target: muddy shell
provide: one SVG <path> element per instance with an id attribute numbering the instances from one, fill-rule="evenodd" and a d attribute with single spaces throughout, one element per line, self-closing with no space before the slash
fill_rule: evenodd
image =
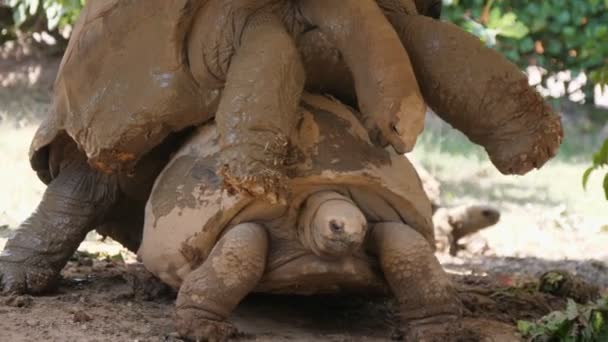
<path id="1" fill-rule="evenodd" d="M 86 154 L 91 164 L 97 168 L 109 172 L 121 168 L 129 169 L 147 152 L 159 144 L 171 133 L 208 120 L 215 109 L 210 109 L 220 92 L 206 99 L 199 91 L 186 63 L 184 44 L 187 32 L 196 13 L 203 1 L 179 0 L 146 0 L 146 7 L 139 1 L 104 0 L 87 2 L 77 22 L 62 61 L 54 87 L 54 98 L 50 112 L 36 133 L 30 148 L 31 165 L 43 181 L 50 182 L 47 146 L 61 136 L 68 134 Z"/>
<path id="2" fill-rule="evenodd" d="M 309 195 L 322 190 L 333 190 L 351 198 L 366 216 L 369 223 L 382 222 L 404 222 L 419 232 L 434 249 L 434 239 L 431 215 L 431 205 L 423 190 L 421 182 L 413 166 L 405 157 L 373 145 L 359 120 L 350 109 L 336 101 L 321 96 L 305 95 L 301 104 L 296 131 L 291 137 L 291 157 L 289 163 L 289 188 L 293 190 L 287 205 L 271 205 L 242 193 L 230 194 L 222 188 L 221 179 L 217 174 L 218 140 L 215 125 L 210 123 L 199 128 L 177 153 L 157 179 L 146 208 L 143 243 L 139 251 L 139 255 L 152 255 L 157 262 L 146 263 L 146 267 L 167 283 L 177 288 L 188 274 L 202 263 L 226 228 L 244 222 L 262 223 L 268 229 L 271 243 L 266 274 L 256 290 L 265 292 L 310 293 L 333 292 L 347 288 L 375 287 L 384 282 L 369 259 L 364 254 L 329 267 L 323 275 L 310 274 L 311 279 L 321 276 L 329 288 L 288 287 L 295 284 L 290 279 L 289 267 L 303 277 L 301 264 L 315 261 L 304 258 L 299 260 L 300 266 L 293 266 L 295 259 L 311 253 L 299 245 L 297 221 L 300 209 Z M 332 266 L 338 267 L 332 274 Z M 317 270 L 321 267 L 309 267 Z"/>

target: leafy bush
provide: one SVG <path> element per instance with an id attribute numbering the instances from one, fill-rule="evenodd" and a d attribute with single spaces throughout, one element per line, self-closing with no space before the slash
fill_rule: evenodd
<path id="1" fill-rule="evenodd" d="M 579 1 L 559 0 L 531 1 L 505 0 L 444 0 L 444 17 L 477 35 L 488 45 L 497 49 L 522 68 L 532 65 L 538 66 L 546 70 L 541 82 L 546 86 L 548 78 L 562 71 L 571 71 L 574 79 L 581 72 L 587 73 L 589 80 L 583 89 L 588 100 L 593 100 L 593 89 L 595 84 L 608 85 L 608 0 L 583 0 Z"/>
<path id="2" fill-rule="evenodd" d="M 15 35 L 15 30 L 19 29 L 25 31 L 37 31 L 44 30 L 52 32 L 67 25 L 72 24 L 77 18 L 86 0 L 4 0 L 5 8 L 9 8 L 12 15 L 11 20 L 0 20 L 0 42 L 8 40 L 14 39 Z"/>
<path id="3" fill-rule="evenodd" d="M 603 298 L 594 303 L 583 305 L 576 304 L 573 300 L 568 300 L 566 311 L 554 311 L 542 318 L 537 322 L 519 321 L 517 325 L 519 330 L 522 334 L 533 342 L 548 341 L 581 342 L 608 341 L 608 298 Z"/>
<path id="4" fill-rule="evenodd" d="M 549 78 L 563 71 L 570 71 L 572 80 L 582 72 L 586 73 L 588 80 L 580 89 L 573 89 L 566 82 L 567 96 L 581 89 L 588 103 L 594 103 L 594 89 L 597 84 L 608 90 L 608 0 L 583 0 L 579 1 L 557 0 L 533 1 L 503 0 L 444 0 L 444 13 L 445 18 L 459 25 L 477 36 L 489 46 L 495 48 L 523 69 L 531 65 L 540 67 L 547 71 L 541 77 L 541 85 L 546 88 Z M 593 156 L 593 165 L 583 174 L 583 186 L 585 187 L 589 176 L 594 170 L 608 166 L 608 139 L 602 148 Z M 608 173 L 604 178 L 603 187 L 608 200 Z"/>
<path id="5" fill-rule="evenodd" d="M 608 140 L 606 140 L 603 145 L 598 152 L 594 154 L 592 164 L 592 166 L 587 169 L 584 173 L 582 183 L 583 181 L 583 188 L 586 188 L 587 183 L 589 177 L 592 172 L 598 169 L 604 168 L 608 166 Z M 604 191 L 607 201 L 608 199 L 608 172 L 604 177 L 603 184 Z"/>

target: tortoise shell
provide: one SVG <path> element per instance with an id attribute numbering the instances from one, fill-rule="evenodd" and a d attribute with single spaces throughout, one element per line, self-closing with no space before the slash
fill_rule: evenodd
<path id="1" fill-rule="evenodd" d="M 318 191 L 332 190 L 351 198 L 365 215 L 369 223 L 382 222 L 404 222 L 419 232 L 434 249 L 434 238 L 431 217 L 431 205 L 423 190 L 421 182 L 414 168 L 405 157 L 373 145 L 360 121 L 349 108 L 333 100 L 321 96 L 305 95 L 300 106 L 298 125 L 291 137 L 291 157 L 288 163 L 291 195 L 286 205 L 272 205 L 242 193 L 231 194 L 223 189 L 217 163 L 219 150 L 217 132 L 214 124 L 210 123 L 199 128 L 177 153 L 157 179 L 147 205 L 143 241 L 139 254 L 153 257 L 143 257 L 147 268 L 169 284 L 178 287 L 190 271 L 202 263 L 226 228 L 244 222 L 256 222 L 268 227 L 271 244 L 265 277 L 258 290 L 268 292 L 306 293 L 331 292 L 331 288 L 323 289 L 289 288 L 289 264 L 298 257 L 312 254 L 298 240 L 298 215 L 308 196 Z M 360 287 L 361 283 L 377 283 L 379 278 L 362 254 L 360 258 L 349 260 L 354 264 L 347 267 L 343 265 L 334 273 L 344 286 Z M 351 270 L 350 276 L 340 273 L 345 269 Z M 160 262 L 146 262 L 153 259 Z"/>
<path id="2" fill-rule="evenodd" d="M 93 167 L 110 172 L 119 169 L 130 169 L 147 152 L 162 142 L 169 134 L 211 119 L 210 105 L 216 102 L 219 92 L 212 92 L 205 97 L 198 88 L 187 66 L 184 46 L 188 30 L 198 9 L 204 1 L 182 0 L 139 0 L 133 1 L 97 0 L 87 2 L 77 22 L 62 61 L 54 87 L 53 103 L 49 114 L 36 133 L 30 148 L 30 159 L 33 168 L 44 182 L 50 182 L 47 146 L 62 136 L 69 136 L 88 157 Z"/>

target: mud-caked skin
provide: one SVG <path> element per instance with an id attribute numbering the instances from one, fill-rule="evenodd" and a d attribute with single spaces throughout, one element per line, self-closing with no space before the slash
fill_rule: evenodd
<path id="1" fill-rule="evenodd" d="M 307 95 L 303 97 L 297 128 L 290 141 L 292 151 L 288 170 L 290 187 L 294 191 L 288 203 L 273 205 L 245 194 L 228 195 L 222 188 L 216 162 L 220 152 L 217 129 L 212 123 L 198 129 L 176 154 L 157 179 L 146 208 L 143 242 L 138 253 L 147 269 L 179 291 L 176 306 L 176 326 L 183 337 L 194 340 L 223 341 L 237 331 L 228 321 L 231 312 L 248 293 L 255 292 L 286 294 L 357 293 L 390 293 L 397 298 L 404 331 L 410 341 L 417 341 L 420 336 L 432 341 L 450 331 L 450 338 L 458 339 L 462 309 L 450 280 L 435 257 L 431 207 L 413 167 L 406 158 L 373 145 L 354 113 L 341 104 L 327 98 Z"/>

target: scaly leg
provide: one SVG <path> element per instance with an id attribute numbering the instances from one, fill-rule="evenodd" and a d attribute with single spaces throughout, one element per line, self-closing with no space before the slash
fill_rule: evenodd
<path id="1" fill-rule="evenodd" d="M 220 137 L 222 173 L 225 185 L 231 190 L 247 192 L 255 196 L 265 197 L 271 202 L 283 201 L 286 196 L 284 163 L 287 157 L 288 147 L 288 137 L 295 126 L 297 108 L 304 85 L 304 70 L 294 43 L 278 17 L 269 11 L 260 10 L 256 13 L 251 14 L 244 26 L 236 53 L 232 58 L 227 75 L 226 84 L 216 116 L 216 120 Z"/>
<path id="2" fill-rule="evenodd" d="M 496 51 L 483 45 L 477 37 L 452 24 L 417 15 L 413 0 L 377 0 L 388 19 L 395 28 L 409 55 L 423 95 L 429 106 L 444 120 L 463 133 L 472 141 L 484 147 L 493 163 L 504 174 L 524 174 L 535 168 L 539 168 L 556 154 L 563 138 L 563 131 L 560 119 L 534 88 L 529 86 L 527 76 L 516 66 Z"/>
<path id="3" fill-rule="evenodd" d="M 202 265 L 187 276 L 182 285 L 178 295 L 176 307 L 176 323 L 178 331 L 183 337 L 195 340 L 224 341 L 234 334 L 236 330 L 226 319 L 242 299 L 253 290 L 261 278 L 265 269 L 268 246 L 268 239 L 266 231 L 261 225 L 250 223 L 244 223 L 231 228 L 218 242 Z"/>
<path id="4" fill-rule="evenodd" d="M 401 223 L 381 223 L 374 226 L 371 235 L 371 248 L 377 254 L 386 279 L 399 304 L 401 317 L 406 325 L 408 340 L 417 341 L 439 341 L 442 335 L 455 327 L 453 323 L 461 316 L 461 305 L 449 278 L 435 257 L 429 243 L 418 233 L 413 228 Z"/>
<path id="5" fill-rule="evenodd" d="M 383 146 L 387 143 L 391 145 L 399 152 L 407 152 L 412 150 L 418 136 L 422 132 L 426 108 L 407 53 L 400 42 L 398 36 L 377 5 L 373 0 L 322 1 L 303 0 L 300 4 L 303 16 L 325 34 L 329 42 L 335 44 L 352 73 L 357 96 L 364 123 L 369 131 L 371 139 L 376 143 Z M 304 55 L 311 51 L 304 47 Z M 311 42 L 314 46 L 318 42 Z M 325 58 L 325 53 L 320 58 Z"/>
<path id="6" fill-rule="evenodd" d="M 116 178 L 91 169 L 83 156 L 76 156 L 74 160 L 66 161 L 57 178 L 53 179 L 46 190 L 42 200 L 35 212 L 21 225 L 12 238 L 8 240 L 4 250 L 0 255 L 0 292 L 15 293 L 30 293 L 35 294 L 48 291 L 56 284 L 61 270 L 90 230 L 94 228 L 107 211 L 115 202 L 119 194 L 118 184 Z"/>

